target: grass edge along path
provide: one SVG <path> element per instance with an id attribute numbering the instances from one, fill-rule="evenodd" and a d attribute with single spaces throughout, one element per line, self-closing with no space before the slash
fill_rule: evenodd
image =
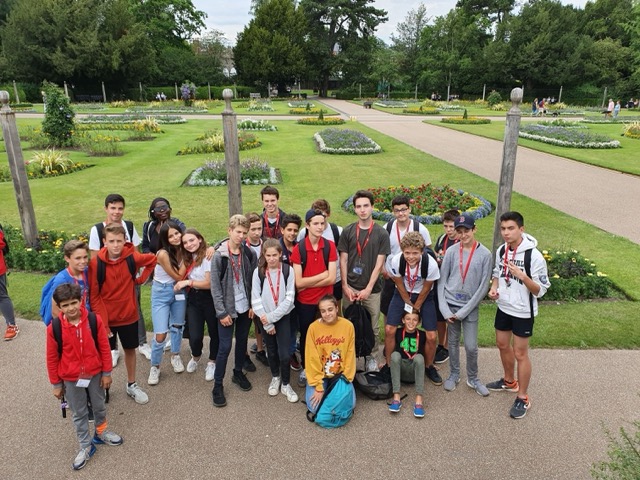
<path id="1" fill-rule="evenodd" d="M 127 197 L 127 215 L 140 229 L 151 199 L 158 194 L 170 199 L 176 216 L 201 230 L 210 243 L 224 236 L 227 215 L 226 188 L 193 187 L 181 191 L 180 183 L 192 168 L 200 164 L 206 156 L 175 157 L 176 149 L 194 135 L 216 125 L 217 121 L 192 121 L 185 125 L 167 126 L 165 134 L 150 143 L 125 145 L 127 156 L 97 160 L 94 168 L 68 176 L 34 181 L 32 187 L 40 228 L 72 231 L 84 225 L 83 231 L 103 217 L 102 200 L 108 191 L 119 190 Z M 312 139 L 317 128 L 298 125 L 291 121 L 278 121 L 279 132 L 265 132 L 260 135 L 264 147 L 251 151 L 281 170 L 284 183 L 278 186 L 284 211 L 304 212 L 315 198 L 323 195 L 332 205 L 332 220 L 341 225 L 352 223 L 356 218 L 340 210 L 340 203 L 358 188 L 423 183 L 445 184 L 481 195 L 493 202 L 496 197 L 496 184 L 417 150 L 356 122 L 348 122 L 344 127 L 360 130 L 380 144 L 384 151 L 375 155 L 323 155 L 317 151 Z M 635 273 L 635 265 L 640 264 L 640 246 L 515 193 L 511 207 L 524 213 L 528 232 L 537 238 L 542 249 L 576 249 L 596 263 L 630 298 L 640 299 L 640 280 Z M 545 304 L 536 320 L 536 331 L 531 345 L 549 347 L 636 348 L 640 345 L 640 329 L 637 320 L 638 303 L 629 301 Z M 9 290 L 18 312 L 27 317 L 36 318 L 40 291 L 48 276 L 13 271 L 9 276 Z M 12 184 L 0 184 L 0 203 L 9 206 L 0 222 L 19 225 Z M 481 308 L 481 345 L 493 345 L 493 304 Z M 260 210 L 259 191 L 261 186 L 242 187 L 245 211 Z M 478 238 L 486 245 L 490 245 L 494 215 L 478 222 Z M 127 176 L 97 189 L 95 178 L 113 178 L 125 161 Z M 146 321 L 150 326 L 149 295 L 146 288 L 143 303 Z M 442 230 L 441 225 L 430 225 L 429 230 L 434 241 Z M 73 208 L 74 199 L 81 196 L 83 208 Z M 60 210 L 60 204 L 70 206 L 69 210 Z"/>
<path id="2" fill-rule="evenodd" d="M 621 136 L 623 124 L 582 124 L 588 127 L 589 131 L 606 135 L 621 142 L 622 147 L 617 149 L 589 149 L 562 147 L 522 138 L 517 141 L 519 146 L 580 162 L 640 177 L 640 140 Z M 505 124 L 503 116 L 500 120 L 496 120 L 490 124 L 480 125 L 468 125 L 446 124 L 436 120 L 424 120 L 425 123 L 503 142 Z M 552 121 L 551 118 L 539 119 Z"/>

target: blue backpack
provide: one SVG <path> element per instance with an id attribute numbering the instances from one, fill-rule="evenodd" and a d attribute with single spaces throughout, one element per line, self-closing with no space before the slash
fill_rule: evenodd
<path id="1" fill-rule="evenodd" d="M 353 387 L 343 374 L 341 374 L 330 379 L 315 414 L 307 410 L 307 418 L 310 422 L 314 422 L 318 425 L 324 428 L 336 428 L 346 424 L 353 415 Z"/>

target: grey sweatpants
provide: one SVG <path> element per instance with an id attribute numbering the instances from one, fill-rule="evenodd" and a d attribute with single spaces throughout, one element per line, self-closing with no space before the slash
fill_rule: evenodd
<path id="1" fill-rule="evenodd" d="M 92 438 L 89 431 L 89 427 L 87 401 L 87 390 L 90 397 L 96 426 L 102 425 L 106 420 L 105 391 L 100 385 L 102 374 L 100 373 L 92 377 L 88 389 L 77 387 L 75 381 L 64 381 L 65 397 L 69 406 L 73 413 L 72 417 L 78 440 L 81 449 L 88 448 L 91 444 Z"/>
<path id="2" fill-rule="evenodd" d="M 408 382 L 414 382 L 417 395 L 424 395 L 425 361 L 423 355 L 419 353 L 415 355 L 413 359 L 402 359 L 400 352 L 394 351 L 391 355 L 391 363 L 390 367 L 391 373 L 393 393 L 399 393 L 401 381 Z"/>
<path id="3" fill-rule="evenodd" d="M 461 331 L 464 335 L 464 345 L 466 353 L 467 380 L 471 382 L 478 378 L 478 366 L 477 362 L 478 356 L 478 327 L 479 309 L 475 308 L 465 319 L 458 319 L 452 323 L 448 323 L 448 343 L 450 366 L 450 376 L 455 376 L 460 377 L 460 351 L 459 351 Z M 454 314 L 460 307 L 448 305 Z"/>
<path id="4" fill-rule="evenodd" d="M 7 287 L 7 278 L 6 273 L 1 275 L 0 276 L 0 312 L 5 319 L 7 325 L 15 325 L 15 316 L 13 304 L 8 294 Z"/>

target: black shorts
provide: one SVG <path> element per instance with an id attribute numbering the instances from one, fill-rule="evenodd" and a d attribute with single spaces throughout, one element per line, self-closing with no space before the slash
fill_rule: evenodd
<path id="1" fill-rule="evenodd" d="M 496 330 L 503 331 L 512 331 L 513 334 L 517 336 L 526 338 L 532 336 L 534 320 L 531 318 L 522 318 L 513 316 L 505 313 L 498 308 L 495 318 L 494 326 Z"/>
<path id="2" fill-rule="evenodd" d="M 386 317 L 388 314 L 389 306 L 393 297 L 395 290 L 395 284 L 393 280 L 389 278 L 384 280 L 383 288 L 381 293 L 380 308 L 381 313 Z"/>
<path id="3" fill-rule="evenodd" d="M 139 346 L 138 335 L 138 320 L 128 325 L 115 326 L 111 326 L 110 329 L 114 337 L 117 336 L 119 339 L 123 349 L 134 349 Z"/>

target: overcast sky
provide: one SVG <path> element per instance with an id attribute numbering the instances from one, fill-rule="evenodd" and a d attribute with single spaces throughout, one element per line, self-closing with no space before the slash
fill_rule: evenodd
<path id="1" fill-rule="evenodd" d="M 252 18 L 249 12 L 251 0 L 191 0 L 197 9 L 204 11 L 209 16 L 206 20 L 207 28 L 222 31 L 231 44 L 235 44 L 237 33 L 241 32 Z M 425 3 L 427 10 L 427 15 L 435 17 L 444 15 L 454 7 L 457 0 L 426 0 L 422 2 L 418 0 L 374 0 L 375 7 L 388 11 L 389 20 L 377 28 L 376 35 L 389 42 L 391 34 L 395 32 L 395 28 L 398 22 L 404 21 L 408 12 L 418 7 L 420 3 Z M 587 0 L 560 0 L 564 4 L 572 4 L 577 7 L 584 7 Z"/>

